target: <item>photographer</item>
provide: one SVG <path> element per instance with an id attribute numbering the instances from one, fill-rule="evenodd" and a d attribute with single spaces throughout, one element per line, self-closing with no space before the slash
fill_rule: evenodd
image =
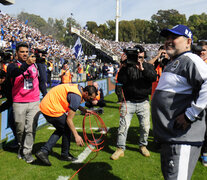
<path id="1" fill-rule="evenodd" d="M 42 84 L 42 86 L 40 86 L 40 91 L 42 92 L 43 96 L 44 97 L 47 93 L 47 67 L 45 63 L 46 61 L 46 57 L 47 51 L 42 49 L 37 49 L 35 50 L 36 62 L 38 68 L 39 74 L 39 75 L 41 78 L 39 80 L 40 84 Z M 41 81 L 43 82 L 40 82 Z"/>
<path id="2" fill-rule="evenodd" d="M 7 68 L 8 64 L 10 64 L 13 60 L 13 55 L 11 51 L 9 50 L 0 50 L 0 62 L 1 68 L 0 69 L 5 70 L 3 71 L 7 72 Z"/>
<path id="3" fill-rule="evenodd" d="M 155 69 L 157 73 L 157 77 L 156 81 L 152 83 L 152 87 L 151 98 L 152 99 L 154 92 L 158 84 L 159 80 L 160 77 L 164 68 L 170 60 L 168 54 L 167 55 L 165 48 L 164 50 L 164 46 L 160 46 L 159 50 L 158 51 L 158 55 L 156 56 L 152 59 L 148 61 L 148 63 L 153 64 Z"/>
<path id="4" fill-rule="evenodd" d="M 150 156 L 150 154 L 146 147 L 148 143 L 147 141 L 149 133 L 150 125 L 150 110 L 149 99 L 148 97 L 151 92 L 151 85 L 153 81 L 155 81 L 157 76 L 153 66 L 145 61 L 145 57 L 146 53 L 143 47 L 137 44 L 133 49 L 127 49 L 123 51 L 127 54 L 122 56 L 122 61 L 124 61 L 122 67 L 119 72 L 118 77 L 118 82 L 123 83 L 123 90 L 126 102 L 125 104 L 122 104 L 121 111 L 120 122 L 118 132 L 117 147 L 118 147 L 111 157 L 111 159 L 116 160 L 124 156 L 124 151 L 126 148 L 125 146 L 126 142 L 128 129 L 130 125 L 132 118 L 135 112 L 140 122 L 140 138 L 139 140 L 140 152 L 146 157 Z"/>

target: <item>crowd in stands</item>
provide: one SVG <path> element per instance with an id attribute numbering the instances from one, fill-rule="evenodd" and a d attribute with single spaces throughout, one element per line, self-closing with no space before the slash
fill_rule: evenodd
<path id="1" fill-rule="evenodd" d="M 72 54 L 73 52 L 71 48 L 65 46 L 58 41 L 52 38 L 52 36 L 43 35 L 38 29 L 28 26 L 26 22 L 21 22 L 18 20 L 1 11 L 0 14 L 0 23 L 1 27 L 0 36 L 1 36 L 0 41 L 0 48 L 3 49 L 8 50 L 8 49 L 13 51 L 13 55 L 15 55 L 15 51 L 17 42 L 24 42 L 28 43 L 30 49 L 47 49 L 47 58 L 53 60 L 53 64 L 54 68 L 52 70 L 52 78 L 53 74 L 58 75 L 60 72 L 65 59 L 70 60 L 66 62 L 68 62 L 70 71 L 74 74 L 80 75 L 77 70 L 77 63 L 81 63 L 85 72 L 87 68 L 87 65 L 92 65 L 92 63 L 89 64 L 86 58 L 82 57 L 78 61 L 74 58 Z M 96 35 L 91 33 L 91 32 L 84 28 L 82 28 L 81 31 L 82 33 L 94 42 L 94 44 L 98 44 L 108 51 L 110 51 L 112 55 L 118 55 L 120 58 L 124 48 L 133 47 L 137 44 L 133 42 L 117 42 L 110 40 L 100 38 Z M 96 78 L 86 78 L 87 79 L 94 79 L 98 78 L 99 79 L 103 77 L 102 71 L 102 67 L 104 62 L 98 61 L 95 58 L 96 64 Z M 159 44 L 141 44 L 146 50 L 148 52 L 155 52 L 159 49 Z M 113 65 L 116 70 L 114 63 Z M 84 79 L 82 76 L 81 80 Z"/>
<path id="2" fill-rule="evenodd" d="M 111 51 L 114 54 L 119 56 L 120 57 L 122 55 L 123 51 L 123 49 L 130 47 L 134 47 L 137 43 L 131 42 L 133 41 L 127 42 L 118 42 L 110 40 L 104 39 L 99 38 L 97 35 L 93 34 L 88 30 L 85 28 L 79 30 L 84 34 L 93 41 L 95 42 L 93 43 L 97 43 L 99 44 L 106 49 Z M 152 52 L 157 51 L 160 45 L 161 44 L 148 44 L 142 43 L 141 45 L 144 47 L 147 52 Z"/>
<path id="3" fill-rule="evenodd" d="M 43 49 L 47 49 L 48 51 L 48 56 L 52 56 L 69 57 L 71 56 L 72 50 L 51 37 L 52 36 L 47 36 L 42 34 L 38 29 L 28 26 L 26 22 L 24 23 L 2 12 L 0 12 L 0 18 L 1 32 L 0 30 L 1 40 L 0 47 L 6 49 L 14 48 L 15 50 L 15 42 L 26 42 L 28 43 L 30 48 L 33 49 L 38 48 Z"/>

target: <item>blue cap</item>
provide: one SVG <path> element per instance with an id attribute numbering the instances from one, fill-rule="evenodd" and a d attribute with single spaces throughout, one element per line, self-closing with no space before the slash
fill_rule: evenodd
<path id="1" fill-rule="evenodd" d="M 175 26 L 171 29 L 163 29 L 160 33 L 161 36 L 166 37 L 170 34 L 168 33 L 172 33 L 177 35 L 184 36 L 193 40 L 193 35 L 191 31 L 187 26 L 183 25 L 177 25 Z"/>

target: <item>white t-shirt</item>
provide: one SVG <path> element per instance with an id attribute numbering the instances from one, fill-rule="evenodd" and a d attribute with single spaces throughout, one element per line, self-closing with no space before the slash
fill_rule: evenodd
<path id="1" fill-rule="evenodd" d="M 108 77 L 113 77 L 114 70 L 113 66 L 110 67 L 109 65 L 108 70 L 109 70 L 108 73 Z"/>

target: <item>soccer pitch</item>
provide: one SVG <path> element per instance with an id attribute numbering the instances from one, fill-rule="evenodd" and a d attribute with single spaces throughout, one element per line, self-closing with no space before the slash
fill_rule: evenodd
<path id="1" fill-rule="evenodd" d="M 95 152 L 91 152 L 86 145 L 83 147 L 77 147 L 73 137 L 71 142 L 70 153 L 79 158 L 79 162 L 73 163 L 60 160 L 61 144 L 61 138 L 58 142 L 49 156 L 52 166 L 48 167 L 43 165 L 38 161 L 36 161 L 32 164 L 28 164 L 23 160 L 17 159 L 17 151 L 6 148 L 0 151 L 0 180 L 63 180 L 68 179 L 89 160 L 95 157 L 92 161 L 87 164 L 79 173 L 75 175 L 74 180 L 149 180 L 159 180 L 163 179 L 160 167 L 160 157 L 154 146 L 153 142 L 152 125 L 150 130 L 148 150 L 149 148 L 151 155 L 150 157 L 145 157 L 140 154 L 138 150 L 139 124 L 136 116 L 133 117 L 127 138 L 125 156 L 115 161 L 110 159 L 111 154 L 115 151 L 116 147 L 117 131 L 119 124 L 119 106 L 117 103 L 117 98 L 115 94 L 112 94 L 105 97 L 107 106 L 104 109 L 104 113 L 101 117 L 109 129 L 105 142 L 105 148 L 98 153 L 97 158 Z M 53 127 L 48 125 L 37 131 L 35 142 L 33 149 L 33 156 L 47 140 L 54 131 Z M 206 167 L 203 167 L 201 162 L 199 159 L 191 180 L 203 180 L 207 179 L 207 171 Z M 77 112 L 74 119 L 74 123 L 80 135 L 82 136 L 82 122 L 84 116 Z M 97 132 L 97 126 L 94 125 L 93 131 Z"/>

